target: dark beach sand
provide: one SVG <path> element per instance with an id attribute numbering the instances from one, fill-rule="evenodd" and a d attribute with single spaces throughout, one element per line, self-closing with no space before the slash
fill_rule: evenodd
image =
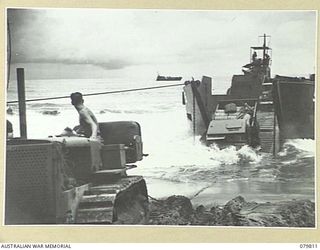
<path id="1" fill-rule="evenodd" d="M 278 202 L 266 202 L 262 203 L 246 201 L 242 196 L 238 196 L 232 199 L 223 205 L 215 205 L 208 209 L 201 205 L 196 207 L 192 206 L 191 201 L 187 198 L 183 196 L 171 196 L 166 199 L 160 200 L 151 199 L 150 210 L 150 215 L 148 224 L 157 225 L 177 225 L 224 226 L 269 227 L 289 227 L 300 228 L 302 227 L 315 228 L 315 203 L 308 200 L 290 200 Z"/>
<path id="2" fill-rule="evenodd" d="M 306 185 L 302 182 L 274 182 L 270 180 L 258 181 L 249 182 L 248 178 L 241 178 L 222 181 L 214 181 L 208 186 L 202 184 L 175 182 L 157 179 L 149 179 L 147 184 L 150 197 L 150 219 L 148 224 L 159 225 L 191 225 L 214 226 L 240 226 L 273 227 L 315 227 L 315 214 L 314 189 L 312 185 Z"/>

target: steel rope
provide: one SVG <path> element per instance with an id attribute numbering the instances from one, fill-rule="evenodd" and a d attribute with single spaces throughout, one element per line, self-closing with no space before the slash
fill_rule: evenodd
<path id="1" fill-rule="evenodd" d="M 131 89 L 117 90 L 113 91 L 99 92 L 95 93 L 83 94 L 83 96 L 91 96 L 108 94 L 112 94 L 130 92 L 139 91 L 155 89 L 172 87 L 184 85 L 184 83 L 178 83 L 180 84 L 163 85 L 151 87 L 147 87 Z M 52 100 L 61 99 L 70 98 L 70 95 L 66 96 L 50 97 L 45 98 L 41 98 L 29 99 L 25 101 L 27 102 L 34 102 L 39 101 Z M 17 99 L 16 101 L 7 101 L 7 104 L 18 103 Z"/>

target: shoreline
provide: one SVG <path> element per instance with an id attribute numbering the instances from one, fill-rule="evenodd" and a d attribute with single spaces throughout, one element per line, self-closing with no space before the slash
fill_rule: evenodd
<path id="1" fill-rule="evenodd" d="M 223 205 L 237 196 L 242 196 L 246 201 L 251 202 L 263 203 L 268 202 L 274 203 L 291 200 L 310 200 L 311 202 L 315 202 L 314 197 L 315 197 L 314 190 L 305 190 L 300 187 L 298 191 L 291 182 L 287 185 L 291 188 L 286 188 L 286 192 L 276 193 L 278 187 L 281 190 L 281 185 L 273 183 L 250 182 L 249 180 L 240 179 L 231 181 L 223 182 L 223 180 L 213 182 L 211 185 L 192 182 L 174 182 L 167 180 L 152 178 L 146 178 L 149 195 L 157 200 L 164 200 L 171 196 L 183 196 L 189 199 L 192 205 L 196 207 L 202 205 L 207 208 L 209 208 L 215 205 Z M 274 186 L 275 190 L 268 189 L 269 186 Z M 162 190 L 165 185 L 166 189 Z M 290 193 L 289 190 L 294 191 Z"/>
<path id="2" fill-rule="evenodd" d="M 266 202 L 260 203 L 252 201 L 248 202 L 242 196 L 238 196 L 230 200 L 223 205 L 215 205 L 208 209 L 201 205 L 194 207 L 189 198 L 179 195 L 174 195 L 164 199 L 150 199 L 150 213 L 148 225 L 177 225 L 200 226 L 237 226 L 260 227 L 271 227 L 310 228 L 315 228 L 315 203 L 309 200 L 292 200 L 273 202 Z"/>

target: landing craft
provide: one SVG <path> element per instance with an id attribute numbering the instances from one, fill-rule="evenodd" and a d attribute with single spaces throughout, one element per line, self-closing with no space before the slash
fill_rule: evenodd
<path id="1" fill-rule="evenodd" d="M 158 74 L 156 80 L 157 81 L 179 81 L 183 78 L 182 77 L 168 76 L 162 76 Z"/>
<path id="2" fill-rule="evenodd" d="M 183 90 L 183 98 L 187 113 L 187 118 L 191 122 L 194 135 L 201 135 L 206 144 L 215 143 L 221 146 L 232 145 L 242 145 L 246 144 L 254 147 L 260 146 L 262 151 L 275 154 L 280 150 L 281 146 L 286 139 L 302 138 L 314 138 L 314 87 L 315 75 L 310 75 L 309 79 L 304 78 L 277 76 L 271 79 L 271 72 L 270 67 L 272 60 L 271 56 L 272 49 L 266 44 L 270 42 L 270 37 L 263 34 L 263 46 L 250 47 L 250 62 L 242 67 L 243 74 L 239 75 L 233 75 L 232 79 L 231 86 L 225 95 L 212 95 L 212 78 L 203 75 L 201 82 L 198 80 L 186 81 Z M 253 112 L 250 115 L 250 121 L 249 126 L 245 126 L 244 122 L 239 113 L 241 109 L 245 108 L 246 103 Z M 235 108 L 232 110 L 228 109 L 231 105 Z"/>

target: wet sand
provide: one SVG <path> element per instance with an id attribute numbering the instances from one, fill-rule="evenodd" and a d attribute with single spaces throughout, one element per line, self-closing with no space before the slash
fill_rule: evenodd
<path id="1" fill-rule="evenodd" d="M 237 196 L 240 195 L 248 201 L 263 202 L 277 202 L 281 201 L 305 199 L 313 201 L 315 196 L 313 184 L 312 182 L 308 184 L 307 180 L 293 181 L 292 183 L 288 182 L 260 181 L 251 181 L 247 178 L 243 179 L 213 180 L 213 184 L 189 183 L 175 182 L 157 179 L 147 179 L 148 194 L 157 199 L 164 199 L 172 195 L 181 195 L 189 198 L 193 206 L 197 206 L 201 205 L 208 207 L 219 204 L 222 205 Z"/>

